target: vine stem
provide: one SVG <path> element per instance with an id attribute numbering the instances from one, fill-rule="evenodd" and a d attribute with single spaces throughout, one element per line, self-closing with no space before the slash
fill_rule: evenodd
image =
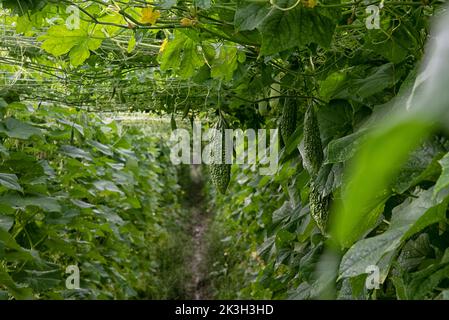
<path id="1" fill-rule="evenodd" d="M 362 1 L 358 1 L 353 3 L 333 4 L 327 4 L 329 5 L 323 4 L 318 4 L 317 7 L 328 8 L 350 7 L 355 6 L 361 5 L 363 6 L 367 6 L 375 4 L 382 2 L 381 0 L 376 0 L 366 4 L 361 4 Z M 384 2 L 384 6 L 423 6 L 424 4 L 420 2 L 404 1 L 392 1 L 390 2 Z"/>
<path id="2" fill-rule="evenodd" d="M 270 0 L 270 4 L 277 9 L 283 11 L 288 11 L 293 9 L 298 6 L 301 1 L 302 0 L 297 0 L 297 2 L 291 6 L 286 8 L 283 8 L 279 6 L 275 3 L 275 0 Z"/>

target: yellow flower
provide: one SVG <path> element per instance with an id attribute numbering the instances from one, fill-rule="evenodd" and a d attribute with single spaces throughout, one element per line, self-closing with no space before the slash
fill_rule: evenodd
<path id="1" fill-rule="evenodd" d="M 196 22 L 196 21 L 185 17 L 183 18 L 182 18 L 180 22 L 182 26 L 188 27 L 189 26 L 193 26 Z"/>
<path id="2" fill-rule="evenodd" d="M 301 1 L 304 7 L 309 8 L 314 8 L 317 4 L 317 0 L 303 0 Z"/>
<path id="3" fill-rule="evenodd" d="M 161 53 L 165 50 L 168 43 L 168 39 L 166 38 L 165 38 L 162 43 L 160 47 L 159 52 Z"/>
<path id="4" fill-rule="evenodd" d="M 160 15 L 160 11 L 157 10 L 155 11 L 154 12 L 152 7 L 145 7 L 147 8 L 143 8 L 141 12 L 141 22 L 145 24 L 147 24 L 154 25 L 161 14 Z"/>

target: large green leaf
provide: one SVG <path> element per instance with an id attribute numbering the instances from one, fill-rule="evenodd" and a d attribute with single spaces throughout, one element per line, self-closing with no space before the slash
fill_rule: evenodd
<path id="1" fill-rule="evenodd" d="M 14 249 L 20 251 L 22 251 L 23 248 L 18 244 L 17 243 L 13 237 L 6 231 L 2 228 L 0 228 L 0 242 L 5 246 L 8 248 Z"/>
<path id="2" fill-rule="evenodd" d="M 411 151 L 417 147 L 423 139 L 432 132 L 436 120 L 447 117 L 447 101 L 449 101 L 449 94 L 444 84 L 448 81 L 448 67 L 444 64 L 439 64 L 438 61 L 445 61 L 449 56 L 449 48 L 439 45 L 438 41 L 434 39 L 429 49 L 429 56 L 423 70 L 413 88 L 400 96 L 398 105 L 390 104 L 395 107 L 395 113 L 381 124 L 371 135 L 357 154 L 347 172 L 347 187 L 342 193 L 342 201 L 334 209 L 332 216 L 332 234 L 341 247 L 349 247 L 368 230 L 361 226 L 364 220 L 372 218 L 368 214 L 374 199 L 388 189 L 391 182 L 397 174 L 401 166 L 407 159 Z M 449 38 L 449 32 L 447 26 L 447 20 L 442 19 L 437 29 L 438 37 L 445 39 Z"/>
<path id="3" fill-rule="evenodd" d="M 419 32 L 420 28 L 415 25 L 410 25 L 408 20 L 396 26 L 389 16 L 382 16 L 380 29 L 367 30 L 365 37 L 365 46 L 386 58 L 393 63 L 398 63 L 406 59 L 409 52 L 414 50 L 415 47 L 419 46 L 419 39 L 420 37 Z"/>
<path id="4" fill-rule="evenodd" d="M 335 163 L 344 162 L 348 160 L 354 156 L 358 150 L 358 149 L 366 139 L 367 134 L 366 130 L 359 130 L 359 131 L 331 141 L 328 146 L 326 156 L 325 163 Z"/>
<path id="5" fill-rule="evenodd" d="M 333 139 L 338 138 L 350 131 L 351 131 L 352 127 L 353 116 L 353 112 L 350 104 L 345 101 L 341 100 L 335 100 L 327 104 L 320 106 L 317 112 L 317 116 L 319 125 L 321 139 L 324 147 Z"/>
<path id="6" fill-rule="evenodd" d="M 217 59 L 214 59 L 213 63 L 211 67 L 211 76 L 214 78 L 221 79 L 227 81 L 231 80 L 234 73 L 238 66 L 238 61 L 243 62 L 244 58 L 244 54 L 238 52 L 237 47 L 231 46 L 222 46 L 219 51 Z"/>
<path id="7" fill-rule="evenodd" d="M 406 242 L 401 251 L 401 254 L 398 256 L 397 261 L 401 269 L 407 272 L 419 266 L 419 265 L 427 256 L 431 255 L 433 251 L 430 245 L 429 236 L 427 233 L 423 233 L 418 236 L 416 240 L 412 239 Z"/>
<path id="8" fill-rule="evenodd" d="M 354 90 L 354 94 L 359 97 L 365 98 L 382 91 L 386 88 L 393 86 L 400 78 L 397 70 L 392 63 L 388 63 L 381 66 L 373 68 L 370 72 L 365 78 L 361 79 L 356 79 L 352 81 L 351 85 Z"/>
<path id="9" fill-rule="evenodd" d="M 33 136 L 39 136 L 42 134 L 41 130 L 27 123 L 21 121 L 14 118 L 6 118 L 3 123 L 0 123 L 0 133 L 5 133 L 8 137 L 26 140 Z"/>
<path id="10" fill-rule="evenodd" d="M 4 215 L 0 215 L 0 228 L 1 228 L 6 231 L 10 231 L 9 230 L 12 226 L 13 225 L 15 220 L 14 217 Z"/>
<path id="11" fill-rule="evenodd" d="M 404 203 L 394 209 L 392 214 L 392 218 L 389 229 L 382 234 L 369 238 L 360 240 L 351 247 L 343 257 L 340 266 L 340 277 L 353 277 L 366 272 L 366 268 L 371 265 L 378 265 L 379 262 L 386 254 L 395 250 L 410 237 L 430 225 L 444 219 L 444 215 L 447 208 L 447 199 L 441 203 L 442 199 L 437 200 L 433 198 L 433 189 L 428 189 L 420 192 L 415 199 L 411 198 L 407 199 Z"/>
<path id="12" fill-rule="evenodd" d="M 321 8 L 308 9 L 298 5 L 293 9 L 286 11 L 279 10 L 273 7 L 258 28 L 262 36 L 261 54 L 266 55 L 272 55 L 279 52 L 296 47 L 302 48 L 311 43 L 315 43 L 326 48 L 330 45 L 336 25 L 336 21 L 328 9 L 319 9 Z M 295 4 L 298 0 L 281 0 L 276 3 L 281 7 L 290 7 Z M 335 9 L 333 12 L 338 13 Z"/>
<path id="13" fill-rule="evenodd" d="M 247 31 L 253 30 L 259 27 L 270 11 L 270 7 L 268 3 L 249 3 L 243 2 L 239 6 L 235 14 L 234 20 L 235 26 L 238 30 L 242 31 L 249 30 Z"/>
<path id="14" fill-rule="evenodd" d="M 320 87 L 319 92 L 322 99 L 328 101 L 337 96 L 339 92 L 344 88 L 342 87 L 349 88 L 344 84 L 347 84 L 348 77 L 347 73 L 349 72 L 346 70 L 339 70 L 328 75 L 324 80 L 320 81 Z"/>
<path id="15" fill-rule="evenodd" d="M 11 277 L 7 272 L 0 269 L 0 284 L 4 285 L 12 296 L 17 299 L 31 299 L 33 295 L 32 294 L 32 289 L 27 287 L 22 284 L 17 284 Z"/>
<path id="16" fill-rule="evenodd" d="M 16 175 L 14 174 L 0 173 L 0 185 L 8 189 L 19 191 L 23 191 L 23 190 L 18 181 L 18 179 Z"/>
<path id="17" fill-rule="evenodd" d="M 61 207 L 57 200 L 54 198 L 42 196 L 34 196 L 24 197 L 16 195 L 5 195 L 0 197 L 0 203 L 8 205 L 12 207 L 19 208 L 25 208 L 29 206 L 33 206 L 38 207 L 45 211 L 50 212 L 61 212 Z"/>
<path id="18" fill-rule="evenodd" d="M 390 194 L 389 185 L 402 165 L 406 160 L 411 150 L 417 146 L 419 138 L 425 135 L 429 130 L 429 125 L 416 120 L 409 120 L 400 122 L 378 130 L 367 139 L 353 161 L 352 170 L 347 171 L 347 178 L 349 182 L 343 192 L 343 200 L 331 216 L 333 220 L 332 227 L 335 238 L 342 247 L 349 247 L 367 231 L 366 221 L 375 221 L 382 211 L 372 211 L 386 200 L 384 196 Z"/>
<path id="19" fill-rule="evenodd" d="M 435 141 L 426 140 L 419 148 L 413 151 L 405 163 L 401 168 L 392 186 L 394 192 L 399 193 L 403 193 L 411 187 L 414 186 L 427 179 L 430 180 L 434 179 L 439 175 L 440 171 L 438 164 L 438 160 L 443 154 L 444 149 Z"/>
<path id="20" fill-rule="evenodd" d="M 160 60 L 162 70 L 172 70 L 178 73 L 181 77 L 186 78 L 193 76 L 196 70 L 205 64 L 204 58 L 199 50 L 199 44 L 194 40 L 181 31 L 174 31 L 174 39 L 169 41 L 164 51 L 162 52 Z"/>
<path id="21" fill-rule="evenodd" d="M 439 263 L 435 263 L 430 265 L 426 268 L 417 272 L 410 274 L 411 280 L 406 286 L 406 290 L 407 298 L 412 299 L 424 299 L 435 290 L 442 281 L 446 280 L 449 276 L 449 252 L 447 249 L 444 254 Z"/>
<path id="22" fill-rule="evenodd" d="M 26 284 L 34 290 L 38 292 L 42 292 L 53 288 L 61 284 L 63 280 L 61 276 L 61 271 L 57 269 L 52 270 L 47 270 L 43 271 L 33 270 L 25 270 L 19 274 L 15 276 L 16 281 Z"/>
<path id="23" fill-rule="evenodd" d="M 62 145 L 60 148 L 61 153 L 73 158 L 82 159 L 90 161 L 92 161 L 92 157 L 90 153 L 89 152 L 79 148 L 73 146 L 67 145 Z"/>
<path id="24" fill-rule="evenodd" d="M 292 6 L 299 3 L 295 0 L 278 0 L 275 4 L 282 8 L 294 7 L 289 10 L 280 10 L 268 3 L 242 3 L 238 8 L 235 14 L 234 21 L 237 29 L 241 31 L 256 29 L 260 31 L 262 38 L 261 54 L 266 55 L 272 55 L 279 52 L 296 47 L 303 47 L 311 43 L 315 43 L 328 48 L 332 39 L 339 13 L 339 10 L 332 10 L 317 7 L 313 9 L 308 9 L 301 5 Z M 336 1 L 326 1 L 326 3 L 336 3 Z"/>
<path id="25" fill-rule="evenodd" d="M 107 192 L 123 194 L 123 193 L 113 182 L 105 180 L 98 180 L 100 181 L 95 181 L 93 184 L 95 188 L 99 191 L 103 191 Z"/>
<path id="26" fill-rule="evenodd" d="M 384 90 L 391 87 L 399 81 L 401 77 L 401 69 L 398 69 L 393 63 L 389 63 L 379 66 L 361 65 L 359 66 L 347 68 L 334 72 L 327 76 L 327 78 L 320 82 L 320 94 L 324 100 L 328 101 L 334 99 L 363 100 Z"/>
<path id="27" fill-rule="evenodd" d="M 70 61 L 73 66 L 77 66 L 83 63 L 90 55 L 90 50 L 96 50 L 101 46 L 104 36 L 99 27 L 87 23 L 82 21 L 79 28 L 75 28 L 72 30 L 67 29 L 66 25 L 58 25 L 52 26 L 48 29 L 46 34 L 40 37 L 40 40 L 43 40 L 42 47 L 44 50 L 56 56 L 58 56 L 69 53 Z"/>
<path id="28" fill-rule="evenodd" d="M 2 0 L 2 3 L 1 1 L 3 7 L 11 9 L 14 13 L 16 13 L 21 16 L 27 14 L 29 10 L 33 11 L 41 9 L 47 4 L 47 0 Z"/>
<path id="29" fill-rule="evenodd" d="M 436 183 L 435 188 L 435 195 L 443 189 L 449 186 L 449 153 L 447 153 L 439 162 L 441 166 L 442 170 L 442 172 L 439 178 Z"/>

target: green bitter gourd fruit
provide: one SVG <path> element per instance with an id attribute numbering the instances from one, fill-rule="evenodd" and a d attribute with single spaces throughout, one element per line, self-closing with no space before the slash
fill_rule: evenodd
<path id="1" fill-rule="evenodd" d="M 309 206 L 311 215 L 321 232 L 324 234 L 326 229 L 328 219 L 330 195 L 323 195 L 320 190 L 319 186 L 314 183 L 315 180 L 322 165 L 324 156 L 322 146 L 318 121 L 313 107 L 311 104 L 306 111 L 304 118 L 304 127 L 303 131 L 304 135 L 304 145 L 303 160 L 304 166 L 308 171 L 311 177 L 311 183 L 309 195 Z"/>
<path id="2" fill-rule="evenodd" d="M 309 194 L 309 203 L 310 213 L 312 217 L 316 223 L 322 234 L 325 234 L 328 219 L 329 211 L 329 206 L 330 196 L 323 196 L 320 191 L 319 188 L 312 183 Z"/>
<path id="3" fill-rule="evenodd" d="M 311 177 L 315 177 L 318 173 L 323 161 L 324 156 L 322 146 L 320 135 L 320 132 L 316 115 L 312 105 L 310 105 L 306 111 L 304 118 L 303 139 L 304 143 L 303 162 Z"/>
<path id="4" fill-rule="evenodd" d="M 226 127 L 224 122 L 221 118 L 216 127 L 217 131 L 211 142 L 212 146 L 212 162 L 209 166 L 210 175 L 213 183 L 217 189 L 220 193 L 225 194 L 230 181 L 231 168 L 231 164 L 226 164 L 225 129 Z M 217 154 L 221 154 L 221 160 L 213 156 Z"/>
<path id="5" fill-rule="evenodd" d="M 294 101 L 289 99 L 285 99 L 280 120 L 280 131 L 283 142 L 286 144 L 288 140 L 294 132 L 296 128 L 297 118 L 297 107 Z"/>

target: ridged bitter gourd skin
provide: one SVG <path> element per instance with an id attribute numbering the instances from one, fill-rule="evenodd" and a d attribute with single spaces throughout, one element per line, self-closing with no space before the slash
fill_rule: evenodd
<path id="1" fill-rule="evenodd" d="M 213 138 L 211 143 L 212 143 L 213 154 L 216 155 L 221 153 L 221 159 L 213 159 L 213 163 L 209 165 L 210 174 L 212 181 L 216 188 L 220 193 L 225 194 L 230 181 L 231 169 L 231 164 L 226 164 L 226 158 L 225 135 L 225 128 L 224 124 L 220 121 L 217 126 L 217 134 Z"/>
<path id="2" fill-rule="evenodd" d="M 280 131 L 283 142 L 286 144 L 288 140 L 294 132 L 296 128 L 297 120 L 297 107 L 294 101 L 290 100 L 291 99 L 286 99 L 283 106 L 281 115 L 280 120 Z"/>
<path id="3" fill-rule="evenodd" d="M 315 222 L 322 233 L 325 234 L 329 212 L 330 195 L 323 195 L 320 190 L 319 186 L 314 182 L 322 165 L 324 157 L 320 135 L 318 120 L 315 112 L 313 106 L 309 106 L 304 116 L 303 141 L 304 145 L 303 160 L 304 167 L 308 170 L 311 178 L 309 197 L 309 203 L 310 213 Z"/>
<path id="4" fill-rule="evenodd" d="M 323 161 L 324 156 L 322 146 L 319 127 L 318 122 L 313 106 L 310 106 L 305 113 L 303 133 L 304 147 L 303 161 L 305 166 L 308 170 L 311 177 L 315 177 L 318 173 Z"/>
<path id="5" fill-rule="evenodd" d="M 330 196 L 323 196 L 317 187 L 312 183 L 309 194 L 309 203 L 310 213 L 312 217 L 316 223 L 321 232 L 321 233 L 325 234 L 328 219 L 329 211 L 329 204 Z"/>

